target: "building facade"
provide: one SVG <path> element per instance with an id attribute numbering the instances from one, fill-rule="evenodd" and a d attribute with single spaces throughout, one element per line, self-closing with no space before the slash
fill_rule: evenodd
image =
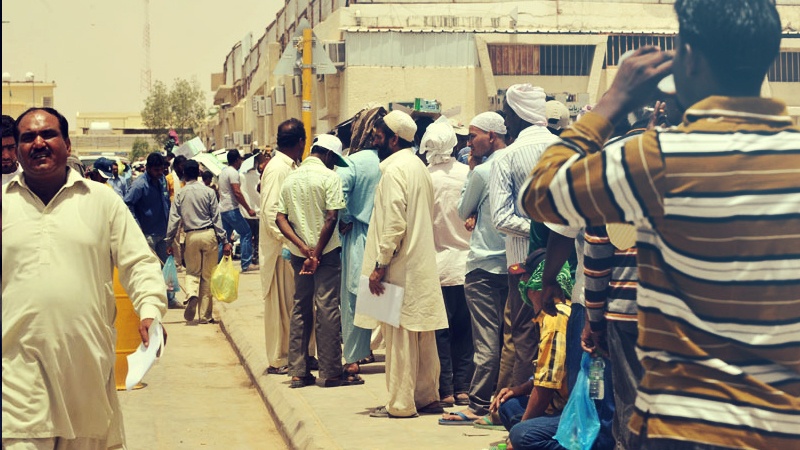
<path id="1" fill-rule="evenodd" d="M 235 44 L 225 59 L 222 72 L 211 75 L 215 112 L 200 133 L 206 147 L 250 149 L 274 144 L 276 125 L 288 118 L 301 116 L 301 77 L 272 75 L 285 46 L 291 45 L 299 23 L 306 20 L 338 70 L 336 74 L 315 76 L 312 91 L 313 133 L 326 132 L 370 103 L 408 103 L 416 98 L 437 99 L 444 109 L 461 108 L 455 118 L 465 122 L 479 112 L 500 108 L 505 90 L 514 83 L 527 82 L 543 87 L 547 93 L 566 103 L 574 115 L 583 105 L 594 103 L 606 91 L 615 75 L 620 54 L 643 45 L 655 45 L 672 50 L 678 29 L 672 1 L 666 0 L 533 0 L 527 1 L 419 0 L 288 0 L 255 43 L 250 35 Z M 796 121 L 800 115 L 800 33 L 791 26 L 800 22 L 800 0 L 777 1 L 785 29 L 781 52 L 764 83 L 764 94 L 786 100 Z"/>
<path id="2" fill-rule="evenodd" d="M 54 96 L 54 91 L 57 84 L 53 81 L 48 82 L 32 79 L 28 81 L 13 81 L 11 77 L 4 74 L 2 86 L 2 113 L 15 118 L 29 108 L 34 106 L 43 107 L 55 107 Z"/>

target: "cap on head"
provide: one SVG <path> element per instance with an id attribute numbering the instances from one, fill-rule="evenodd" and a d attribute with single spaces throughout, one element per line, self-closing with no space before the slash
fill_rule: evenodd
<path id="1" fill-rule="evenodd" d="M 404 112 L 397 110 L 395 110 L 383 117 L 383 121 L 389 129 L 402 139 L 409 142 L 413 142 L 417 127 L 411 116 Z"/>
<path id="2" fill-rule="evenodd" d="M 322 134 L 316 136 L 312 142 L 312 148 L 316 146 L 330 151 L 336 156 L 336 160 L 334 164 L 341 167 L 345 167 L 349 165 L 342 155 L 342 142 L 335 136 L 328 134 Z"/>
<path id="3" fill-rule="evenodd" d="M 557 130 L 563 129 L 569 126 L 570 117 L 568 108 L 562 103 L 556 100 L 551 100 L 546 103 L 546 115 L 548 122 L 548 126 Z"/>
<path id="4" fill-rule="evenodd" d="M 503 135 L 507 134 L 507 129 L 505 125 L 505 119 L 496 112 L 491 111 L 479 114 L 471 120 L 470 125 L 480 129 L 486 132 L 495 132 L 496 134 Z"/>
<path id="5" fill-rule="evenodd" d="M 100 157 L 94 162 L 93 167 L 99 171 L 104 177 L 109 179 L 112 178 L 112 165 L 117 163 L 109 158 L 104 157 Z"/>

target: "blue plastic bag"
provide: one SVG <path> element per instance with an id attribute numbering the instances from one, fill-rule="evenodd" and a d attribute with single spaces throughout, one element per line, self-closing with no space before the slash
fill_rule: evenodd
<path id="1" fill-rule="evenodd" d="M 594 402 L 590 397 L 588 376 L 591 362 L 591 356 L 584 352 L 581 361 L 581 368 L 566 405 L 562 413 L 557 432 L 554 438 L 564 447 L 570 450 L 591 450 L 600 429 L 600 423 Z"/>
<path id="2" fill-rule="evenodd" d="M 171 293 L 175 293 L 180 289 L 178 277 L 177 272 L 177 268 L 172 255 L 169 255 L 166 261 L 162 270 L 165 282 L 167 286 L 167 290 Z"/>

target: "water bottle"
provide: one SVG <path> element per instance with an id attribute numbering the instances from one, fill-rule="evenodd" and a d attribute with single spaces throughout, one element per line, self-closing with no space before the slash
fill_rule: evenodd
<path id="1" fill-rule="evenodd" d="M 594 400 L 604 400 L 604 373 L 605 363 L 602 357 L 598 356 L 593 356 L 590 366 L 589 377 L 589 388 L 590 398 Z"/>

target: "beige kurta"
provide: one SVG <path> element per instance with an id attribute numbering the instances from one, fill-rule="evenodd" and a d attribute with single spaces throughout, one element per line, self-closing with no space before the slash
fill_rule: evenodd
<path id="1" fill-rule="evenodd" d="M 285 240 L 275 222 L 282 185 L 286 177 L 295 167 L 294 161 L 282 152 L 276 151 L 274 156 L 264 169 L 261 180 L 261 194 L 259 232 L 259 246 L 260 272 L 265 309 L 264 314 L 266 354 L 270 366 L 277 367 L 287 364 L 290 316 L 294 293 L 294 273 L 288 261 L 283 259 L 281 255 Z"/>
<path id="2" fill-rule="evenodd" d="M 46 438 L 50 437 L 106 439 L 109 447 L 123 443 L 122 420 L 114 383 L 116 305 L 112 277 L 115 264 L 119 269 L 119 278 L 140 318 L 160 319 L 166 310 L 166 288 L 158 261 L 122 199 L 106 186 L 82 178 L 69 169 L 67 183 L 46 206 L 27 188 L 23 176 L 3 187 L 2 198 L 2 438 Z"/>
<path id="3" fill-rule="evenodd" d="M 400 326 L 411 331 L 429 331 L 449 327 L 439 281 L 433 233 L 433 190 L 430 174 L 424 164 L 408 148 L 395 153 L 381 163 L 382 177 L 375 192 L 375 202 L 367 236 L 362 275 L 369 276 L 377 263 L 388 264 L 384 282 L 404 287 L 405 293 L 401 313 Z M 356 314 L 354 324 L 363 328 L 375 328 L 379 323 L 370 317 Z"/>

